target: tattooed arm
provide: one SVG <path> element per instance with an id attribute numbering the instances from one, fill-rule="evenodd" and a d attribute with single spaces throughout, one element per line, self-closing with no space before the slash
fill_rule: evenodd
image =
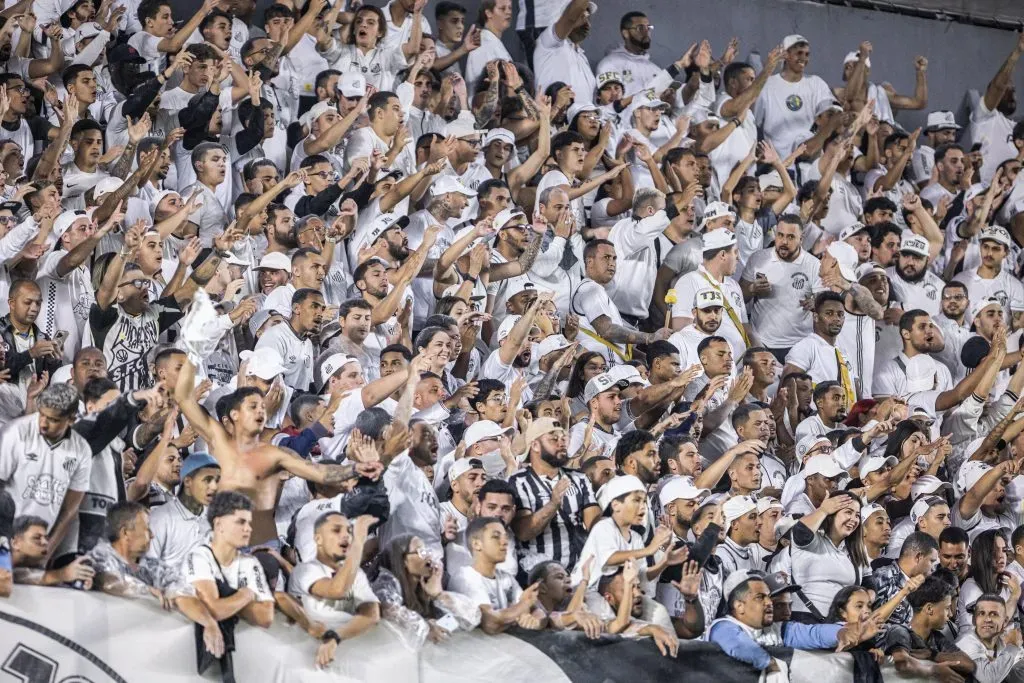
<path id="1" fill-rule="evenodd" d="M 853 302 L 857 308 L 865 315 L 875 320 L 881 319 L 884 314 L 884 309 L 874 298 L 870 291 L 865 287 L 856 283 L 852 283 L 850 288 L 847 293 L 851 296 Z"/>

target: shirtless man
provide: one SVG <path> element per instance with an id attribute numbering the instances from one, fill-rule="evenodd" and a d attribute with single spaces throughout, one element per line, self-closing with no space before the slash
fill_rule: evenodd
<path id="1" fill-rule="evenodd" d="M 267 416 L 262 393 L 248 386 L 233 393 L 237 399 L 226 412 L 224 425 L 214 419 L 201 408 L 194 397 L 195 367 L 186 359 L 179 373 L 175 389 L 175 396 L 182 413 L 208 445 L 210 452 L 221 466 L 220 491 L 234 490 L 246 494 L 254 503 L 252 546 L 272 542 L 278 537 L 274 521 L 274 510 L 283 480 L 293 475 L 325 487 L 338 487 L 345 481 L 363 476 L 377 479 L 383 470 L 379 462 L 345 465 L 318 465 L 301 458 L 292 450 L 259 442 Z"/>

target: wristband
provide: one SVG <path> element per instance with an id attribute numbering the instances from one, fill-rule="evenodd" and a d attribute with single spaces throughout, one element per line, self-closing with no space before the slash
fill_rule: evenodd
<path id="1" fill-rule="evenodd" d="M 340 644 L 342 638 L 333 630 L 328 629 L 321 637 L 321 642 L 325 643 L 333 639 L 336 643 Z"/>
<path id="2" fill-rule="evenodd" d="M 729 118 L 729 122 L 733 124 L 737 129 L 741 127 L 742 123 L 738 117 L 734 117 L 730 119 Z"/>

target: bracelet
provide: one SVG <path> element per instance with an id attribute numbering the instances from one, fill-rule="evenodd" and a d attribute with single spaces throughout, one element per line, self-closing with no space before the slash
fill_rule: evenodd
<path id="1" fill-rule="evenodd" d="M 325 643 L 330 640 L 334 640 L 339 645 L 342 639 L 334 630 L 330 629 L 323 634 L 321 638 L 321 642 Z"/>
<path id="2" fill-rule="evenodd" d="M 691 604 L 695 603 L 699 601 L 699 596 L 695 596 L 691 597 L 683 595 L 683 599 L 684 597 L 684 602 L 688 604 Z"/>
<path id="3" fill-rule="evenodd" d="M 738 117 L 734 117 L 729 120 L 730 124 L 731 123 L 737 128 L 741 127 L 742 123 Z"/>

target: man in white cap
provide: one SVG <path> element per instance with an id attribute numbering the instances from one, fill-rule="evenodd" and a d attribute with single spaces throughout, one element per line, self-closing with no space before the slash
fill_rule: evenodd
<path id="1" fill-rule="evenodd" d="M 657 159 L 670 149 L 680 145 L 687 131 L 682 128 L 677 128 L 668 116 L 671 108 L 666 102 L 651 96 L 646 92 L 635 94 L 629 108 L 623 112 L 624 127 L 632 125 L 628 130 L 623 131 L 620 140 L 628 136 L 632 143 L 632 150 L 630 170 L 634 187 L 638 188 L 651 187 L 655 185 L 649 163 L 657 164 Z M 581 107 L 577 103 L 573 108 Z"/>
<path id="2" fill-rule="evenodd" d="M 904 398 L 917 391 L 922 391 L 920 387 L 910 386 L 910 369 L 911 359 L 920 358 L 916 363 L 933 369 L 929 374 L 935 379 L 923 390 L 945 392 L 953 387 L 952 377 L 946 366 L 933 359 L 931 355 L 941 350 L 943 345 L 942 335 L 929 314 L 919 309 L 912 309 L 902 314 L 899 325 L 899 331 L 904 349 L 894 358 L 876 365 L 873 381 L 873 396 L 880 397 L 890 396 Z M 940 403 L 938 409 L 942 411 L 954 406 Z"/>
<path id="3" fill-rule="evenodd" d="M 473 503 L 479 490 L 488 478 L 481 460 L 469 457 L 465 457 L 453 462 L 448 472 L 448 478 L 451 490 L 451 499 L 440 503 L 442 524 L 448 525 L 448 519 L 453 522 L 458 532 L 464 532 L 472 515 Z"/>
<path id="4" fill-rule="evenodd" d="M 803 372 L 809 375 L 815 383 L 831 380 L 839 382 L 846 396 L 848 406 L 852 406 L 857 399 L 856 376 L 844 353 L 837 345 L 837 338 L 844 326 L 846 313 L 843 297 L 830 290 L 819 294 L 814 298 L 813 317 L 813 333 L 792 347 L 786 357 L 786 362 L 782 377 L 795 372 Z"/>
<path id="5" fill-rule="evenodd" d="M 569 431 L 569 452 L 576 453 L 582 445 L 590 422 L 594 420 L 591 430 L 591 447 L 599 450 L 595 455 L 612 457 L 618 440 L 621 435 L 616 426 L 621 416 L 622 399 L 620 394 L 622 390 L 628 387 L 628 381 L 616 381 L 605 372 L 590 379 L 584 388 L 583 399 L 589 413 L 587 420 L 576 423 Z"/>
<path id="6" fill-rule="evenodd" d="M 766 138 L 770 141 L 782 157 L 788 156 L 795 147 L 799 139 L 806 135 L 814 121 L 814 114 L 820 102 L 834 99 L 833 95 L 827 84 L 820 77 L 804 74 L 811 55 L 809 41 L 801 35 L 793 34 L 785 37 L 781 43 L 785 52 L 783 72 L 769 77 L 755 104 L 755 117 Z"/>
<path id="7" fill-rule="evenodd" d="M 751 323 L 757 330 L 761 342 L 780 362 L 784 362 L 786 351 L 812 332 L 811 314 L 802 307 L 802 302 L 812 294 L 814 284 L 818 281 L 820 261 L 801 248 L 803 233 L 803 223 L 798 216 L 788 214 L 780 217 L 775 229 L 775 246 L 759 250 L 752 255 L 744 270 L 740 285 L 749 302 Z"/>
<path id="8" fill-rule="evenodd" d="M 939 146 L 954 143 L 961 127 L 957 124 L 953 111 L 941 110 L 928 113 L 923 133 L 925 138 L 914 151 L 911 161 L 911 179 L 920 186 L 930 181 L 935 162 L 935 151 Z"/>
<path id="9" fill-rule="evenodd" d="M 678 348 L 680 356 L 680 367 L 689 367 L 700 362 L 697 348 L 701 341 L 710 336 L 718 333 L 725 317 L 722 292 L 709 287 L 705 287 L 698 290 L 694 296 L 691 313 L 692 323 L 673 333 L 667 340 Z M 734 358 L 741 356 L 742 352 L 733 346 L 732 350 Z"/>
<path id="10" fill-rule="evenodd" d="M 287 287 L 291 276 L 292 265 L 290 256 L 280 252 L 267 252 L 260 260 L 255 269 L 260 293 L 267 297 L 278 288 Z"/>
<path id="11" fill-rule="evenodd" d="M 291 316 L 291 300 L 298 289 L 311 289 L 322 292 L 324 279 L 328 265 L 323 255 L 315 249 L 309 248 L 303 248 L 294 252 L 291 257 L 289 282 L 273 288 L 266 296 L 261 308 L 275 311 L 286 317 Z M 277 254 L 267 254 L 259 264 L 262 272 L 263 261 L 271 258 L 275 262 L 280 261 Z"/>
<path id="12" fill-rule="evenodd" d="M 90 343 L 92 335 L 88 333 L 88 315 L 95 300 L 90 271 L 86 263 L 104 235 L 112 229 L 117 217 L 113 216 L 97 229 L 84 211 L 65 211 L 55 219 L 52 232 L 56 240 L 55 249 L 39 259 L 36 280 L 44 297 L 36 323 L 45 335 L 51 338 L 60 330 L 68 333 L 63 346 L 63 358 L 70 363 L 79 348 Z"/>
<path id="13" fill-rule="evenodd" d="M 726 535 L 725 541 L 715 548 L 715 554 L 720 560 L 727 576 L 732 572 L 750 569 L 762 569 L 756 565 L 749 546 L 756 545 L 760 535 L 760 520 L 757 503 L 750 496 L 740 495 L 729 498 L 723 505 Z"/>
<path id="14" fill-rule="evenodd" d="M 524 162 L 510 169 L 506 167 L 516 154 L 516 139 L 512 132 L 504 128 L 494 128 L 487 131 L 483 138 L 482 145 L 483 158 L 470 165 L 477 170 L 472 176 L 470 187 L 476 188 L 479 183 L 489 178 L 503 180 L 507 183 L 512 195 L 516 197 L 523 185 L 541 169 L 550 152 L 550 119 L 544 112 L 550 112 L 550 105 L 537 103 L 541 114 L 537 148 Z M 475 216 L 475 210 L 467 213 Z"/>
<path id="15" fill-rule="evenodd" d="M 936 490 L 940 495 L 932 493 L 920 494 L 914 498 L 914 502 L 909 515 L 894 526 L 891 533 L 890 540 L 885 552 L 885 556 L 894 559 L 898 559 L 905 540 L 915 531 L 924 533 L 934 539 L 937 545 L 942 531 L 951 526 L 951 517 L 949 505 L 945 497 L 941 494 L 946 490 L 952 490 L 952 485 L 941 481 L 942 487 Z M 883 460 L 880 458 L 873 458 L 869 460 Z"/>
<path id="16" fill-rule="evenodd" d="M 480 460 L 488 478 L 496 478 L 507 479 L 511 473 L 515 471 L 516 463 L 507 461 L 505 457 L 510 457 L 508 442 L 514 432 L 513 428 L 502 426 L 490 420 L 479 420 L 468 427 L 463 434 L 462 442 L 465 446 L 463 459 L 468 458 Z M 439 495 L 449 490 L 450 482 L 449 473 L 456 463 L 454 451 L 442 456 L 435 465 L 433 486 Z"/>
<path id="17" fill-rule="evenodd" d="M 596 87 L 596 80 L 588 59 L 581 45 L 591 31 L 591 17 L 597 10 L 597 5 L 589 0 L 572 0 L 563 10 L 560 17 L 538 37 L 533 57 L 537 85 L 542 90 L 556 81 L 564 82 L 571 87 L 575 95 L 575 101 L 581 103 L 592 103 Z"/>
<path id="18" fill-rule="evenodd" d="M 1006 160 L 1015 157 L 1017 152 L 1012 143 L 1012 135 L 1015 122 L 1010 118 L 1017 110 L 1014 81 L 1014 73 L 1016 65 L 1024 51 L 1024 36 L 1019 36 L 1011 52 L 988 85 L 982 98 L 979 98 L 970 115 L 970 127 L 971 139 L 980 143 L 983 162 L 980 177 L 981 181 L 987 183 L 994 177 L 997 167 Z"/>
<path id="19" fill-rule="evenodd" d="M 941 308 L 940 295 L 945 282 L 929 267 L 939 249 L 932 250 L 928 240 L 919 235 L 907 232 L 902 235 L 899 252 L 895 265 L 886 269 L 893 293 L 901 304 L 902 310 L 922 309 L 932 316 L 937 316 Z"/>
<path id="20" fill-rule="evenodd" d="M 847 474 L 836 462 L 831 454 L 831 443 L 826 437 L 808 436 L 797 445 L 797 458 L 805 464 L 799 473 L 788 481 L 782 500 L 787 515 L 802 514 L 810 514 L 819 508 L 821 504 L 836 488 L 839 480 Z"/>
<path id="21" fill-rule="evenodd" d="M 675 286 L 677 299 L 672 311 L 672 329 L 680 330 L 692 322 L 692 309 L 698 291 L 707 288 L 718 291 L 722 296 L 721 302 L 724 312 L 718 334 L 726 338 L 732 347 L 742 353 L 749 346 L 760 345 L 755 333 L 749 322 L 741 288 L 733 277 L 738 261 L 735 233 L 727 229 L 718 229 L 704 233 L 703 262 L 697 271 L 688 273 L 679 278 Z"/>
<path id="22" fill-rule="evenodd" d="M 983 229 L 978 236 L 981 254 L 981 264 L 975 268 L 963 271 L 955 276 L 954 280 L 964 283 L 967 289 L 969 300 L 975 302 L 991 297 L 998 299 L 1003 308 L 1007 323 L 1011 324 L 1010 329 L 1017 329 L 1022 327 L 1021 315 L 1024 314 L 1024 285 L 1012 274 L 1012 268 L 1006 266 L 1005 260 L 1011 251 L 1012 239 L 1008 231 L 1001 226 L 990 226 Z"/>

